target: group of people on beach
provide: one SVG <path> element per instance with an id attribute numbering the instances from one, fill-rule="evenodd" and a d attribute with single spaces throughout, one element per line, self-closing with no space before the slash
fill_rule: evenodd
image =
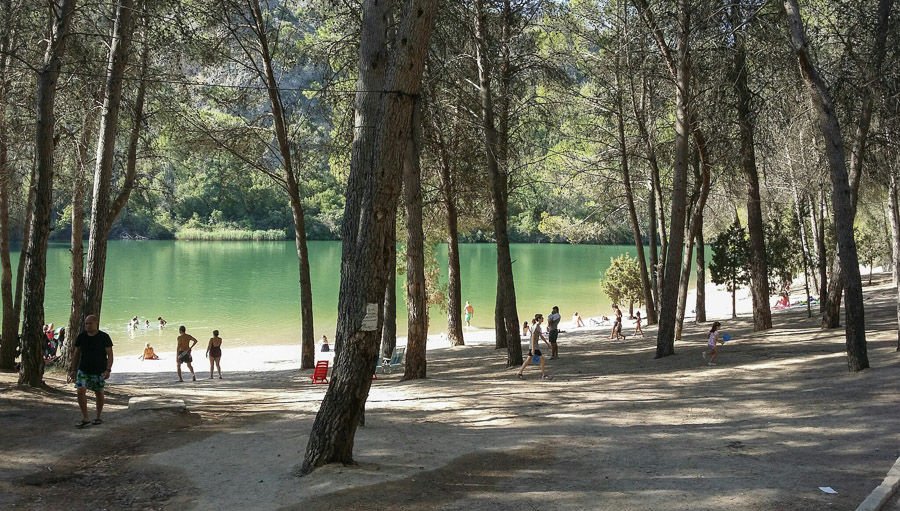
<path id="1" fill-rule="evenodd" d="M 544 320 L 543 314 L 536 314 L 530 324 L 525 321 L 522 326 L 522 337 L 528 339 L 529 343 L 528 355 L 516 375 L 520 379 L 524 379 L 524 370 L 532 363 L 540 364 L 542 379 L 551 379 L 546 370 L 545 358 L 539 347 L 539 341 L 543 341 L 551 351 L 550 361 L 558 358 L 558 336 L 560 332 L 558 326 L 561 318 L 558 306 L 554 306 L 551 313 L 547 318 L 547 338 L 542 327 Z M 728 336 L 719 338 L 721 323 L 716 320 L 710 329 L 706 350 L 702 352 L 703 359 L 709 366 L 716 366 L 715 360 L 718 356 L 718 346 L 728 340 Z M 613 304 L 613 325 L 608 339 L 623 340 L 628 338 L 622 333 L 623 319 L 623 314 L 620 308 Z M 635 328 L 632 335 L 644 338 L 642 327 L 642 317 L 639 310 L 634 314 Z M 577 328 L 586 326 L 577 311 L 572 316 L 572 327 Z M 609 324 L 609 318 L 603 316 L 600 325 Z"/>
<path id="2" fill-rule="evenodd" d="M 191 335 L 186 333 L 186 326 L 179 326 L 179 334 L 176 341 L 176 357 L 178 381 L 183 383 L 182 370 L 182 364 L 185 364 L 191 373 L 193 382 L 197 380 L 192 364 L 193 360 L 192 353 L 193 349 L 199 341 Z M 213 330 L 206 349 L 205 358 L 209 359 L 210 365 L 210 375 L 209 379 L 213 379 L 217 369 L 219 379 L 222 379 L 220 361 L 222 354 L 221 348 L 223 341 L 219 336 L 219 330 Z M 140 357 L 143 360 L 158 360 L 159 358 L 155 353 L 149 342 L 145 344 L 144 354 Z"/>

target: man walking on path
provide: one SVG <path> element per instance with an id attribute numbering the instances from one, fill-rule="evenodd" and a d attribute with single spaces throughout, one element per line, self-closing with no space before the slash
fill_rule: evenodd
<path id="1" fill-rule="evenodd" d="M 549 341 L 551 348 L 551 355 L 550 359 L 554 360 L 558 358 L 558 350 L 557 339 L 559 334 L 558 325 L 561 319 L 558 306 L 554 306 L 552 309 L 552 313 L 547 318 L 549 330 Z"/>
<path id="2" fill-rule="evenodd" d="M 470 302 L 466 300 L 465 311 L 465 317 L 466 327 L 469 328 L 470 326 L 470 322 L 474 314 L 474 309 Z"/>
<path id="3" fill-rule="evenodd" d="M 176 358 L 177 362 L 177 371 L 179 382 L 183 382 L 182 375 L 181 364 L 185 362 L 192 375 L 192 380 L 196 382 L 196 377 L 192 365 L 191 349 L 198 343 L 198 340 L 192 336 L 186 333 L 186 329 L 185 326 L 180 326 L 179 329 L 180 334 L 177 338 L 177 354 Z"/>
<path id="4" fill-rule="evenodd" d="M 73 367 L 78 368 L 70 371 L 70 376 L 75 382 L 78 403 L 82 414 L 82 421 L 75 426 L 80 429 L 90 424 L 98 425 L 102 423 L 101 415 L 104 403 L 104 394 L 105 380 L 109 378 L 113 361 L 113 344 L 109 335 L 99 329 L 99 321 L 97 316 L 91 314 L 84 319 L 84 331 L 79 334 L 74 343 L 74 356 Z M 86 393 L 88 389 L 94 391 L 96 402 L 96 415 L 93 421 L 89 420 Z"/>

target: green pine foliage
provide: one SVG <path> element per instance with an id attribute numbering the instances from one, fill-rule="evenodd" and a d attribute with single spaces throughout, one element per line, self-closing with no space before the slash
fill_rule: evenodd
<path id="1" fill-rule="evenodd" d="M 749 265 L 749 242 L 744 228 L 736 223 L 717 236 L 711 245 L 713 254 L 709 267 L 712 282 L 718 285 L 725 284 L 728 291 L 733 293 L 740 287 L 749 283 L 750 276 Z"/>
<path id="2" fill-rule="evenodd" d="M 637 302 L 641 303 L 643 299 L 638 259 L 623 254 L 618 257 L 610 259 L 610 264 L 605 273 L 602 284 L 602 289 L 612 303 L 620 304 Z"/>

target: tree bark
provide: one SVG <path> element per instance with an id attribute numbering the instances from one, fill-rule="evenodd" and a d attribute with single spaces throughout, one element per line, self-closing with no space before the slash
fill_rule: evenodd
<path id="1" fill-rule="evenodd" d="M 61 0 L 58 11 L 54 10 L 45 57 L 38 74 L 37 87 L 35 150 L 36 162 L 34 174 L 34 204 L 27 252 L 23 251 L 22 257 L 25 261 L 24 302 L 24 312 L 22 328 L 22 371 L 19 376 L 19 383 L 37 387 L 41 385 L 44 368 L 43 357 L 43 346 L 47 339 L 43 336 L 47 241 L 50 230 L 52 199 L 52 185 L 54 169 L 54 152 L 55 102 L 58 80 L 75 5 L 75 0 Z"/>
<path id="2" fill-rule="evenodd" d="M 646 317 L 649 324 L 654 324 L 658 321 L 648 272 L 640 226 L 635 205 L 629 167 L 629 159 L 627 143 L 625 136 L 625 116 L 620 65 L 619 58 L 616 56 L 616 84 L 617 90 L 616 95 L 618 139 L 621 169 L 626 198 L 638 261 L 642 292 L 646 306 Z"/>
<path id="3" fill-rule="evenodd" d="M 653 34 L 671 74 L 675 80 L 676 92 L 675 145 L 673 169 L 673 188 L 672 192 L 668 248 L 666 252 L 657 342 L 656 358 L 673 355 L 676 330 L 680 274 L 685 243 L 684 237 L 686 217 L 686 188 L 691 120 L 689 109 L 690 99 L 690 4 L 689 0 L 677 0 L 678 30 L 676 34 L 677 58 L 673 58 L 663 35 L 657 26 L 646 0 L 634 0 L 638 9 Z"/>
<path id="4" fill-rule="evenodd" d="M 847 318 L 846 337 L 849 370 L 854 372 L 869 368 L 866 343 L 864 305 L 857 253 L 853 230 L 854 208 L 843 143 L 839 123 L 830 94 L 813 63 L 809 54 L 806 36 L 797 0 L 784 0 L 784 5 L 790 25 L 790 36 L 801 74 L 809 89 L 811 102 L 818 126 L 824 139 L 833 187 L 834 219 L 846 302 L 845 306 Z"/>
<path id="5" fill-rule="evenodd" d="M 818 282 L 819 304 L 820 313 L 824 314 L 828 285 L 827 252 L 827 248 L 824 241 L 825 235 L 824 195 L 824 191 L 820 191 L 817 202 L 810 195 L 810 213 L 813 223 L 813 230 L 815 234 L 816 262 L 816 266 L 819 277 Z"/>
<path id="6" fill-rule="evenodd" d="M 465 345 L 462 324 L 461 274 L 458 238 L 458 212 L 456 204 L 454 184 L 451 163 L 441 129 L 435 125 L 434 129 L 437 142 L 439 168 L 441 183 L 441 191 L 446 210 L 448 257 L 448 297 L 447 320 L 448 336 L 451 346 Z"/>
<path id="7" fill-rule="evenodd" d="M 894 170 L 890 170 L 889 198 L 890 213 L 889 217 L 891 230 L 892 251 L 893 281 L 898 293 L 897 304 L 897 318 L 898 322 L 897 339 L 897 351 L 900 351 L 900 201 L 898 201 L 898 179 Z"/>
<path id="8" fill-rule="evenodd" d="M 643 76 L 640 106 L 636 98 L 636 94 L 632 84 L 632 103 L 639 133 L 646 147 L 646 155 L 650 171 L 650 190 L 649 195 L 650 225 L 650 245 L 651 279 L 653 288 L 655 309 L 659 312 L 661 299 L 660 284 L 664 278 L 664 272 L 663 265 L 666 257 L 668 238 L 666 233 L 664 205 L 660 180 L 660 172 L 656 155 L 656 144 L 649 126 L 653 124 L 652 105 L 652 93 L 646 76 Z M 657 248 L 657 235 L 661 242 Z M 655 324 L 648 321 L 648 325 Z"/>
<path id="9" fill-rule="evenodd" d="M 421 379 L 426 377 L 427 361 L 426 355 L 427 333 L 427 308 L 424 251 L 423 208 L 420 159 L 421 149 L 421 140 L 420 135 L 422 123 L 421 102 L 417 99 L 414 109 L 403 169 L 403 196 L 406 212 L 407 245 L 406 249 L 407 263 L 406 279 L 408 320 L 408 330 L 405 371 L 403 380 Z"/>
<path id="10" fill-rule="evenodd" d="M 120 0 L 116 10 L 116 15 L 109 47 L 108 63 L 94 177 L 93 194 L 87 264 L 85 271 L 83 304 L 80 325 L 88 314 L 100 317 L 104 285 L 108 235 L 115 219 L 111 197 L 111 185 L 114 164 L 116 136 L 118 127 L 124 77 L 134 30 L 133 18 L 134 0 Z M 118 196 L 124 193 L 130 194 L 130 190 L 133 185 L 133 175 L 131 181 L 127 176 Z M 140 118 L 134 120 L 136 126 L 140 126 Z"/>
<path id="11" fill-rule="evenodd" d="M 88 151 L 94 136 L 94 131 L 102 100 L 99 96 L 89 104 L 85 115 L 81 134 L 77 148 L 77 158 L 73 172 L 72 211 L 71 253 L 70 284 L 70 293 L 71 299 L 70 314 L 66 329 L 66 334 L 62 354 L 67 375 L 72 369 L 74 350 L 72 346 L 77 335 L 81 328 L 81 315 L 83 303 L 84 283 L 84 254 L 83 237 L 86 176 L 89 156 Z"/>
<path id="12" fill-rule="evenodd" d="M 754 331 L 768 330 L 772 327 L 771 311 L 769 305 L 769 280 L 766 254 L 759 180 L 755 156 L 754 127 L 752 116 L 752 93 L 748 84 L 746 57 L 746 44 L 745 21 L 740 12 L 740 4 L 731 8 L 730 17 L 734 35 L 733 80 L 737 98 L 736 106 L 740 138 L 741 164 L 747 183 L 747 204 L 748 216 L 747 225 L 750 241 L 750 258 L 751 290 L 753 306 Z"/>
<path id="13" fill-rule="evenodd" d="M 299 184 L 295 174 L 287 124 L 278 82 L 275 77 L 265 23 L 258 0 L 252 0 L 251 8 L 255 25 L 253 29 L 257 38 L 263 69 L 261 78 L 265 81 L 270 102 L 278 148 L 281 158 L 284 185 L 289 197 L 295 230 L 295 241 L 298 258 L 301 307 L 301 369 L 312 369 L 315 364 L 315 344 L 310 270 L 305 228 L 305 220 Z"/>
<path id="14" fill-rule="evenodd" d="M 390 237 L 394 240 L 394 244 L 388 243 L 388 251 L 390 252 L 388 256 L 389 273 L 385 291 L 384 304 L 384 323 L 382 328 L 381 355 L 382 358 L 390 358 L 395 350 L 397 341 L 397 303 L 396 280 L 397 275 L 396 256 L 396 221 L 391 231 Z"/>
<path id="15" fill-rule="evenodd" d="M 522 359 L 514 281 L 507 228 L 508 218 L 508 178 L 499 165 L 498 159 L 503 149 L 495 126 L 493 100 L 491 89 L 491 71 L 487 51 L 485 19 L 483 0 L 475 0 L 475 26 L 476 48 L 479 76 L 480 97 L 482 114 L 481 118 L 484 137 L 487 166 L 491 185 L 492 209 L 497 251 L 497 292 L 495 308 L 495 324 L 496 348 L 507 348 L 507 368 L 522 364 Z"/>
<path id="16" fill-rule="evenodd" d="M 318 467 L 331 462 L 352 463 L 355 434 L 370 389 L 383 318 L 383 299 L 390 269 L 391 224 L 397 219 L 395 214 L 399 197 L 400 172 L 409 136 L 414 98 L 418 92 L 438 0 L 405 0 L 402 5 L 402 17 L 395 26 L 389 27 L 385 20 L 391 3 L 377 0 L 365 0 L 363 4 L 356 103 L 355 131 L 342 232 L 342 264 L 335 351 L 335 366 L 329 386 L 313 425 L 300 474 L 308 474 Z M 388 28 L 396 30 L 390 42 L 387 36 Z"/>
<path id="17" fill-rule="evenodd" d="M 695 308 L 696 312 L 695 319 L 695 323 L 704 323 L 708 320 L 706 319 L 705 300 L 706 267 L 705 256 L 705 246 L 702 225 L 702 221 L 697 230 L 696 241 L 696 301 Z"/>
<path id="18" fill-rule="evenodd" d="M 8 159 L 9 140 L 6 113 L 9 87 L 8 68 L 10 60 L 10 33 L 5 29 L 0 35 L 0 275 L 0 299 L 2 303 L 2 339 L 17 340 L 19 315 L 15 313 L 13 295 L 10 244 L 10 224 L 9 215 L 10 191 L 13 175 Z M 11 341 L 0 344 L 0 371 L 12 371 L 14 367 L 17 342 Z M 7 20 L 11 18 L 11 1 L 3 0 L 0 4 L 0 17 Z"/>
<path id="19" fill-rule="evenodd" d="M 858 198 L 858 192 L 865 155 L 867 139 L 875 104 L 875 99 L 881 78 L 881 70 L 885 56 L 889 17 L 894 0 L 879 0 L 878 9 L 878 20 L 875 31 L 875 41 L 872 63 L 867 67 L 866 86 L 862 95 L 862 106 L 850 157 L 849 182 L 851 226 L 855 217 Z M 835 256 L 833 272 L 826 299 L 822 321 L 822 328 L 835 328 L 840 326 L 840 306 L 844 282 L 842 277 L 845 265 L 840 262 L 841 253 L 839 249 Z"/>
<path id="20" fill-rule="evenodd" d="M 675 339 L 680 341 L 682 332 L 688 292 L 694 243 L 703 222 L 703 214 L 709 193 L 710 183 L 710 167 L 705 140 L 699 128 L 695 128 L 693 133 L 696 144 L 694 166 L 695 192 L 691 197 L 692 211 L 690 221 L 686 227 L 686 245 L 684 249 L 684 258 L 679 279 L 675 332 Z"/>

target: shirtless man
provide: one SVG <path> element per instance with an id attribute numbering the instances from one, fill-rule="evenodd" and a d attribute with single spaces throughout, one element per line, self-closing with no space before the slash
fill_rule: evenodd
<path id="1" fill-rule="evenodd" d="M 465 317 L 466 327 L 470 327 L 470 322 L 474 314 L 474 309 L 472 305 L 467 301 L 464 309 L 465 313 Z"/>
<path id="2" fill-rule="evenodd" d="M 177 338 L 177 354 L 176 358 L 177 362 L 177 373 L 179 378 L 179 382 L 183 382 L 182 375 L 181 364 L 185 362 L 192 375 L 192 380 L 196 382 L 196 377 L 192 365 L 191 349 L 198 343 L 198 340 L 192 336 L 186 333 L 186 329 L 185 326 L 180 326 L 179 329 L 180 334 Z"/>

